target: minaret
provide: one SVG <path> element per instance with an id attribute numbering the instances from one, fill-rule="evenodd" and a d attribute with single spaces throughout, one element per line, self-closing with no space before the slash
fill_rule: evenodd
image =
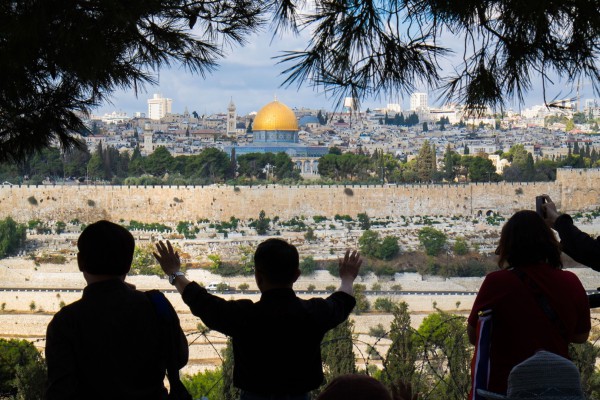
<path id="1" fill-rule="evenodd" d="M 236 131 L 236 107 L 234 104 L 232 99 L 231 99 L 228 107 L 227 126 L 227 135 L 235 135 Z"/>

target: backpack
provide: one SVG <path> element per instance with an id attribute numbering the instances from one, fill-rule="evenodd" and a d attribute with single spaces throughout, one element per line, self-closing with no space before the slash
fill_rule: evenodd
<path id="1" fill-rule="evenodd" d="M 188 361 L 189 351 L 187 341 L 180 326 L 179 319 L 174 309 L 163 293 L 157 290 L 150 290 L 145 293 L 153 305 L 159 320 L 161 344 L 162 344 L 161 352 L 164 358 L 170 387 L 168 398 L 170 400 L 193 400 L 191 396 L 181 381 L 179 375 L 179 369 L 185 365 Z"/>

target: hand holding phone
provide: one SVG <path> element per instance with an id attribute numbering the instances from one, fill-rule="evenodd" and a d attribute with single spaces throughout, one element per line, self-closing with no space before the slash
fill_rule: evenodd
<path id="1" fill-rule="evenodd" d="M 543 196 L 536 196 L 536 213 L 542 217 L 542 218 L 546 218 L 546 216 L 545 209 L 542 207 L 545 202 L 546 202 L 546 198 Z"/>

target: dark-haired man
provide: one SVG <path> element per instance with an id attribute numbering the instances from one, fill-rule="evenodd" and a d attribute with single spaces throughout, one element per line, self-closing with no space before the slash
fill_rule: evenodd
<path id="1" fill-rule="evenodd" d="M 352 288 L 362 261 L 358 253 L 347 251 L 343 259 L 339 260 L 340 289 L 326 298 L 314 298 L 307 300 L 297 298 L 292 286 L 300 275 L 298 251 L 294 246 L 281 239 L 269 239 L 259 244 L 254 254 L 255 280 L 262 294 L 260 300 L 255 303 L 249 300 L 225 300 L 209 293 L 197 283 L 189 281 L 180 271 L 179 257 L 169 242 L 156 244 L 158 252 L 155 256 L 178 290 L 194 315 L 200 317 L 206 326 L 232 337 L 234 357 L 234 385 L 241 390 L 241 400 L 308 400 L 308 392 L 318 387 L 323 380 L 320 346 L 324 334 L 345 320 L 355 305 Z"/>
<path id="2" fill-rule="evenodd" d="M 86 227 L 78 239 L 78 265 L 87 283 L 81 299 L 63 308 L 54 316 L 47 329 L 46 355 L 48 371 L 47 399 L 167 399 L 167 392 L 163 383 L 165 375 L 164 339 L 160 335 L 161 327 L 154 306 L 146 294 L 125 283 L 125 276 L 130 270 L 135 245 L 133 236 L 122 226 L 106 221 L 99 221 Z M 187 363 L 187 346 L 183 345 L 177 351 L 180 367 Z M 178 323 L 175 329 L 186 342 Z M 165 298 L 165 306 L 172 308 Z"/>

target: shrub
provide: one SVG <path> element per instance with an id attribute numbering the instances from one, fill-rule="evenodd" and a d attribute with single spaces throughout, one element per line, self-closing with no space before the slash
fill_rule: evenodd
<path id="1" fill-rule="evenodd" d="M 315 237 L 314 231 L 312 227 L 308 227 L 307 230 L 307 231 L 304 235 L 304 237 L 306 241 L 311 242 L 316 240 L 316 235 Z"/>
<path id="2" fill-rule="evenodd" d="M 377 250 L 377 258 L 384 260 L 389 260 L 396 256 L 400 250 L 398 242 L 398 238 L 394 236 L 386 236 L 383 240 L 379 246 Z"/>
<path id="3" fill-rule="evenodd" d="M 27 198 L 28 203 L 32 205 L 36 206 L 38 205 L 38 201 L 37 200 L 34 196 L 31 196 Z"/>
<path id="4" fill-rule="evenodd" d="M 316 288 L 314 284 L 309 284 L 307 288 L 308 293 L 309 292 L 313 292 Z"/>
<path id="5" fill-rule="evenodd" d="M 467 254 L 469 250 L 468 245 L 465 239 L 461 237 L 460 237 L 458 238 L 457 238 L 453 246 L 453 251 L 455 255 L 463 255 Z"/>
<path id="6" fill-rule="evenodd" d="M 377 283 L 375 283 L 371 286 L 371 290 L 374 291 L 380 291 L 382 289 L 381 284 Z"/>
<path id="7" fill-rule="evenodd" d="M 375 310 L 384 312 L 389 313 L 393 312 L 392 311 L 394 306 L 394 302 L 389 298 L 384 298 L 380 297 L 375 300 L 374 305 Z"/>
<path id="8" fill-rule="evenodd" d="M 17 253 L 24 244 L 26 239 L 26 225 L 17 223 L 10 217 L 8 217 L 3 220 L 0 220 L 0 259 L 13 254 Z"/>
<path id="9" fill-rule="evenodd" d="M 395 284 L 391 286 L 391 290 L 396 291 L 402 291 L 402 286 L 399 284 Z"/>
<path id="10" fill-rule="evenodd" d="M 362 284 L 354 284 L 353 287 L 354 295 L 356 302 L 355 308 L 354 309 L 354 313 L 357 315 L 361 314 L 361 313 L 369 311 L 370 307 L 370 304 L 364 293 L 366 286 Z"/>
<path id="11" fill-rule="evenodd" d="M 420 243 L 423 247 L 427 255 L 432 256 L 436 256 L 445 248 L 447 237 L 444 233 L 434 228 L 430 227 L 423 227 L 418 233 L 418 238 Z"/>
<path id="12" fill-rule="evenodd" d="M 314 222 L 318 224 L 327 220 L 328 219 L 324 216 L 318 215 L 312 217 Z"/>
<path id="13" fill-rule="evenodd" d="M 305 276 L 312 275 L 316 269 L 317 267 L 317 263 L 313 258 L 312 256 L 308 256 L 304 258 L 303 258 L 299 265 L 299 268 L 301 272 L 301 275 Z"/>
<path id="14" fill-rule="evenodd" d="M 367 348 L 368 355 L 370 359 L 375 360 L 381 360 L 382 358 L 381 354 L 380 354 L 374 346 L 370 345 L 368 345 Z"/>
<path id="15" fill-rule="evenodd" d="M 35 301 L 31 301 L 31 303 L 30 303 L 29 307 L 31 311 L 35 311 L 37 307 Z"/>
<path id="16" fill-rule="evenodd" d="M 327 285 L 325 289 L 327 289 L 325 290 L 331 293 L 335 292 L 337 289 L 338 288 L 334 285 Z"/>
<path id="17" fill-rule="evenodd" d="M 370 327 L 369 331 L 369 335 L 373 337 L 379 338 L 383 338 L 387 337 L 387 333 L 385 329 L 381 323 L 374 327 Z"/>
<path id="18" fill-rule="evenodd" d="M 243 292 L 244 291 L 248 290 L 249 288 L 249 284 L 247 283 L 240 283 L 242 284 L 238 285 L 238 289 Z"/>

